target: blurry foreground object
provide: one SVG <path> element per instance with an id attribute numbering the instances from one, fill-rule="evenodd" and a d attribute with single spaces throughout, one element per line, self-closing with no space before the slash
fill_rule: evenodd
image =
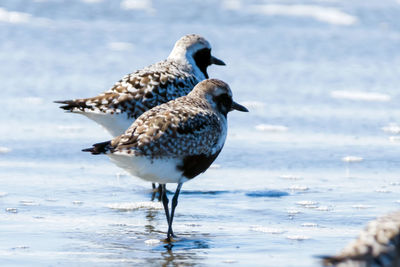
<path id="1" fill-rule="evenodd" d="M 370 222 L 357 239 L 349 244 L 339 255 L 324 257 L 323 262 L 323 266 L 352 267 L 400 267 L 400 211 L 397 211 Z"/>

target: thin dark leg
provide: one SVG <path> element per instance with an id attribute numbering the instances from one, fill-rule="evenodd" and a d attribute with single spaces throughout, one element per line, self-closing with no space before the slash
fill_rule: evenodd
<path id="1" fill-rule="evenodd" d="M 174 196 L 172 200 L 172 203 L 171 214 L 169 222 L 168 232 L 167 236 L 169 240 L 171 236 L 174 237 L 173 230 L 172 231 L 172 226 L 175 210 L 176 207 L 178 203 L 178 199 L 179 195 L 182 185 L 182 183 L 179 183 L 175 192 Z"/>
<path id="2" fill-rule="evenodd" d="M 156 187 L 155 183 L 152 183 L 152 192 L 151 201 L 154 201 L 156 193 L 155 189 Z M 160 198 L 161 198 L 159 195 L 159 200 L 160 202 Z"/>
<path id="3" fill-rule="evenodd" d="M 158 201 L 161 201 L 162 195 L 162 186 L 163 185 L 159 184 L 158 189 Z"/>
<path id="4" fill-rule="evenodd" d="M 162 200 L 164 208 L 165 214 L 167 219 L 168 225 L 170 220 L 168 204 L 169 201 L 167 195 L 166 189 L 166 185 L 164 184 L 160 185 L 162 186 Z"/>

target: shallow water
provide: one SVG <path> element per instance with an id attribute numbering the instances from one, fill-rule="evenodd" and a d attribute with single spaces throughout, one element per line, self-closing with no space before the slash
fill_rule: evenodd
<path id="1" fill-rule="evenodd" d="M 392 1 L 239 1 L 193 1 L 189 3 L 153 1 L 62 0 L 16 1 L 0 2 L 0 71 L 2 112 L 0 116 L 0 214 L 0 265 L 81 265 L 104 266 L 142 264 L 160 266 L 216 266 L 223 265 L 246 266 L 319 266 L 318 255 L 334 254 L 352 240 L 370 219 L 400 208 L 399 126 L 400 40 L 399 22 L 400 2 Z M 110 163 L 106 157 L 89 155 L 79 151 L 93 143 L 109 139 L 108 134 L 86 118 L 60 111 L 52 100 L 93 96 L 107 89 L 125 74 L 166 57 L 175 41 L 185 33 L 201 33 L 212 43 L 214 55 L 228 63 L 226 67 L 212 66 L 209 75 L 229 82 L 238 102 L 245 104 L 251 113 L 230 113 L 228 138 L 224 149 L 211 170 L 184 185 L 174 222 L 174 231 L 180 237 L 169 252 L 160 240 L 165 237 L 167 228 L 164 214 L 158 202 L 151 202 L 150 184 L 131 177 Z M 169 190 L 174 191 L 174 185 L 168 185 Z"/>

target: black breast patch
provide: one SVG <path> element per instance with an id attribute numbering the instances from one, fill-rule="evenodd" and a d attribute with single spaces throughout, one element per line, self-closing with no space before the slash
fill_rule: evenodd
<path id="1" fill-rule="evenodd" d="M 183 171 L 183 176 L 190 179 L 195 177 L 201 173 L 205 172 L 218 156 L 221 150 L 218 151 L 218 152 L 212 155 L 206 155 L 202 154 L 198 155 L 186 156 L 183 160 L 183 161 L 182 165 L 178 165 L 176 169 Z"/>

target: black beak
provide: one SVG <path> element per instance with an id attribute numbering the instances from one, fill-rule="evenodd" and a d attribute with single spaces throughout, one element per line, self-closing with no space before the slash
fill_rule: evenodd
<path id="1" fill-rule="evenodd" d="M 220 65 L 226 65 L 223 61 L 213 56 L 211 56 L 210 61 L 211 64 Z"/>
<path id="2" fill-rule="evenodd" d="M 231 110 L 229 111 L 237 110 L 243 112 L 249 112 L 249 110 L 245 107 L 233 101 L 232 103 Z"/>

